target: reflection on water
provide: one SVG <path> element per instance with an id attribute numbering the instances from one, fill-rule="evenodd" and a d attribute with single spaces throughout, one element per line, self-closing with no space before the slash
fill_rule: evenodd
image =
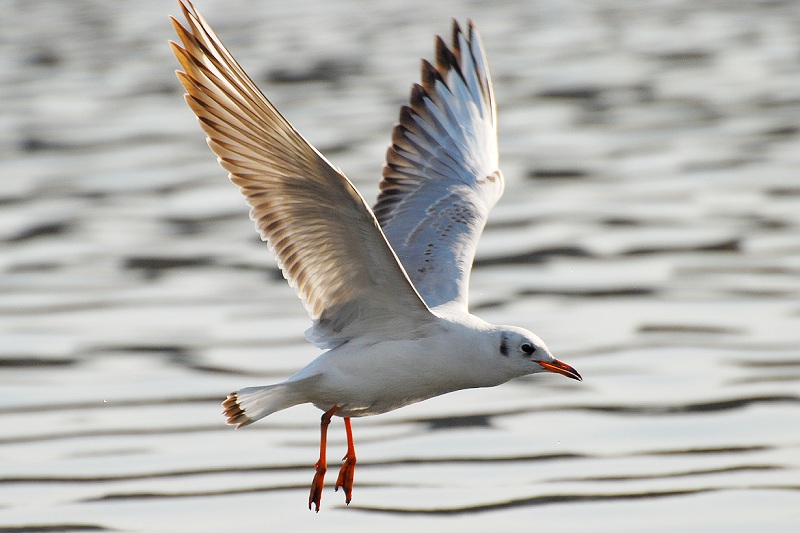
<path id="1" fill-rule="evenodd" d="M 501 154 L 509 186 L 485 233 L 472 281 L 472 308 L 488 321 L 526 325 L 546 339 L 553 352 L 582 371 L 583 384 L 536 375 L 490 390 L 464 391 L 354 423 L 360 456 L 353 502 L 345 512 L 341 495 L 326 490 L 320 516 L 304 509 L 317 443 L 318 411 L 298 406 L 238 432 L 224 426 L 219 403 L 230 389 L 280 380 L 316 356 L 301 337 L 309 321 L 249 223 L 243 203 L 214 162 L 182 101 L 166 39 L 172 38 L 165 16 L 178 10 L 159 2 L 115 3 L 88 1 L 79 4 L 14 2 L 3 24 L 2 169 L 0 184 L 0 422 L 0 509 L 0 531 L 228 531 L 255 527 L 302 529 L 321 523 L 330 531 L 432 529 L 540 531 L 792 531 L 799 522 L 800 372 L 800 182 L 797 175 L 800 133 L 800 14 L 791 1 L 720 6 L 677 1 L 653 7 L 624 2 L 496 5 L 405 3 L 267 6 L 207 0 L 199 6 L 257 80 L 300 130 L 373 198 L 390 128 L 422 56 L 431 57 L 433 33 L 446 31 L 451 16 L 474 18 L 483 32 L 500 104 Z M 344 434 L 338 419 L 330 429 L 331 454 L 344 452 Z"/>

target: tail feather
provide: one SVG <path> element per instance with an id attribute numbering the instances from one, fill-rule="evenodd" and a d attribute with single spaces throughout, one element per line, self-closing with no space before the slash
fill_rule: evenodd
<path id="1" fill-rule="evenodd" d="M 227 418 L 227 424 L 236 425 L 237 429 L 248 425 L 270 414 L 304 402 L 297 394 L 292 392 L 290 383 L 282 383 L 274 385 L 245 388 L 230 394 L 222 404 L 224 409 L 223 413 Z"/>
<path id="2" fill-rule="evenodd" d="M 246 414 L 244 410 L 240 407 L 238 397 L 236 391 L 228 395 L 226 399 L 222 404 L 223 408 L 224 408 L 223 413 L 227 418 L 226 423 L 230 425 L 237 425 L 237 428 L 252 422 Z"/>

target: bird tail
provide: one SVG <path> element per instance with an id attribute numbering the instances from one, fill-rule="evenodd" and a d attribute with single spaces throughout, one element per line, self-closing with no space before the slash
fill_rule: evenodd
<path id="1" fill-rule="evenodd" d="M 296 382 L 286 382 L 274 385 L 245 388 L 230 394 L 222 404 L 224 409 L 223 413 L 227 418 L 227 424 L 236 425 L 237 429 L 248 425 L 273 413 L 307 401 L 293 389 Z"/>

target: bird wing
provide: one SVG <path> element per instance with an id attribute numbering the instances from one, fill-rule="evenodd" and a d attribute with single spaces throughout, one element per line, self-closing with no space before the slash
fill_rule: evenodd
<path id="1" fill-rule="evenodd" d="M 403 106 L 387 153 L 379 195 L 374 211 L 387 238 L 419 293 L 430 308 L 442 305 L 452 305 L 467 311 L 469 276 L 477 244 L 490 210 L 502 194 L 505 182 L 498 168 L 496 106 L 485 54 L 477 30 L 470 20 L 466 35 L 454 20 L 451 49 L 438 36 L 436 40 L 436 65 L 422 60 L 422 84 L 413 84 L 409 105 Z"/>
<path id="2" fill-rule="evenodd" d="M 373 213 L 350 181 L 305 140 L 263 95 L 189 1 L 180 5 L 188 23 L 188 30 L 173 18 L 172 22 L 183 46 L 170 43 L 183 69 L 176 74 L 187 91 L 185 98 L 207 136 L 207 142 L 232 182 L 239 187 L 250 207 L 250 216 L 262 238 L 274 252 L 284 275 L 297 292 L 314 323 L 306 336 L 322 348 L 330 348 L 357 336 L 374 335 L 384 338 L 401 338 L 433 322 L 434 317 L 416 291 L 387 241 Z"/>

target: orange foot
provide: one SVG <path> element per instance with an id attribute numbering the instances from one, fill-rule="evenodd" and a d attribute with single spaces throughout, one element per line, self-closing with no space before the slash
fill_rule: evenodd
<path id="1" fill-rule="evenodd" d="M 312 481 L 309 499 L 309 511 L 315 506 L 315 512 L 319 512 L 325 474 L 327 470 L 326 452 L 327 436 L 327 431 L 331 418 L 339 408 L 335 406 L 324 413 L 321 418 L 320 431 L 320 455 L 315 467 L 316 472 Z"/>
<path id="2" fill-rule="evenodd" d="M 318 462 L 315 466 L 316 471 L 312 481 L 309 499 L 309 510 L 311 510 L 313 504 L 315 507 L 315 512 L 319 512 L 321 499 L 324 483 L 325 474 L 327 469 L 325 463 Z"/>
<path id="3" fill-rule="evenodd" d="M 350 418 L 344 418 L 347 440 L 347 452 L 343 459 L 343 464 L 336 482 L 335 491 L 338 491 L 339 487 L 343 488 L 346 498 L 346 504 L 350 503 L 352 496 L 352 491 L 355 467 L 356 465 L 356 458 L 351 427 Z"/>
<path id="4" fill-rule="evenodd" d="M 335 485 L 335 492 L 341 487 L 345 493 L 346 499 L 346 504 L 349 504 L 352 498 L 352 493 L 354 474 L 356 463 L 356 458 L 353 453 L 352 457 L 349 453 L 343 457 L 344 461 Z"/>

